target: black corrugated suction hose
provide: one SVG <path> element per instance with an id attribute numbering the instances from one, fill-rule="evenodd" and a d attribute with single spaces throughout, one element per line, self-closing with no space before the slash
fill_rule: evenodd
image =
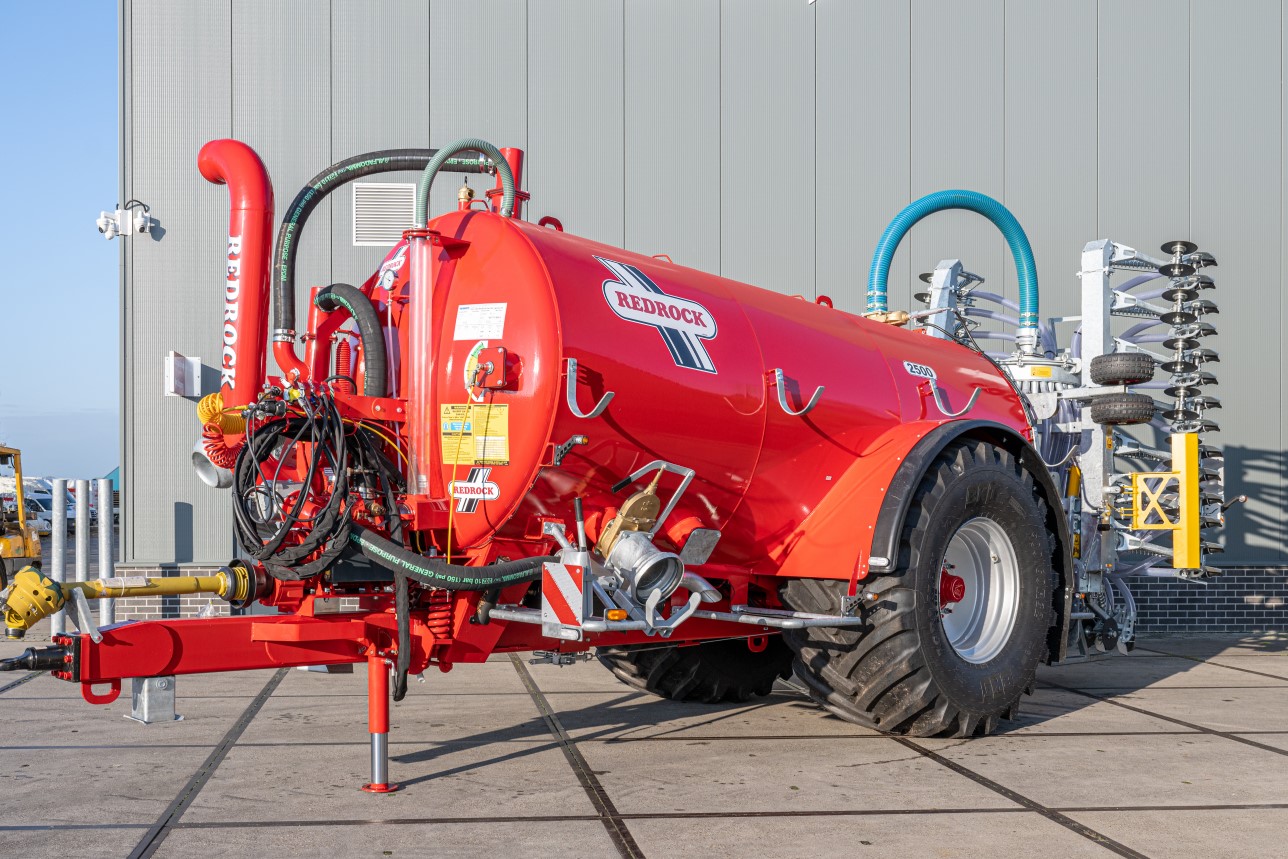
<path id="1" fill-rule="evenodd" d="M 350 541 L 367 557 L 376 563 L 393 570 L 400 570 L 421 584 L 434 588 L 456 591 L 481 591 L 540 578 L 542 563 L 558 561 L 554 556 L 542 556 L 478 567 L 449 564 L 442 559 L 426 557 L 399 546 L 376 532 L 354 523 L 349 536 Z"/>
<path id="2" fill-rule="evenodd" d="M 275 330 L 295 330 L 295 262 L 303 228 L 313 210 L 332 192 L 348 182 L 374 174 L 407 171 L 422 171 L 437 153 L 437 149 L 392 149 L 370 152 L 350 157 L 328 167 L 313 178 L 297 194 L 285 211 L 278 233 L 273 259 L 272 281 L 273 297 L 273 326 Z M 451 159 L 442 169 L 448 172 L 476 173 L 491 172 L 491 168 L 485 163 L 476 159 Z"/>
<path id="3" fill-rule="evenodd" d="M 387 371 L 386 346 L 379 316 L 367 296 L 354 286 L 344 283 L 334 283 L 318 293 L 315 300 L 316 307 L 329 313 L 340 307 L 346 308 L 355 321 L 362 346 L 365 369 L 362 395 L 370 397 L 382 397 L 386 394 Z"/>

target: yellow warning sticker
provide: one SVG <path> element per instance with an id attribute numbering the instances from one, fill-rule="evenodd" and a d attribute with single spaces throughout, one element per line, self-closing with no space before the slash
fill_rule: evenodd
<path id="1" fill-rule="evenodd" d="M 1052 378 L 1052 368 L 1048 366 L 1035 366 L 1030 368 L 1031 375 L 1035 378 Z"/>
<path id="2" fill-rule="evenodd" d="M 440 436 L 444 463 L 448 465 L 508 465 L 510 460 L 508 405 L 443 404 L 440 415 Z"/>

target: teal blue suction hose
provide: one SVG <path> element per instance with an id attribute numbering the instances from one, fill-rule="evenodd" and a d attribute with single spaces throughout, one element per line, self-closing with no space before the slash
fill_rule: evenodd
<path id="1" fill-rule="evenodd" d="M 966 190 L 946 190 L 927 195 L 913 202 L 899 213 L 886 228 L 877 246 L 871 266 L 866 297 L 867 312 L 887 312 L 887 283 L 890 265 L 900 243 L 909 230 L 920 220 L 936 212 L 953 209 L 972 211 L 989 219 L 1005 237 L 1013 256 L 1019 285 L 1019 330 L 1016 341 L 1030 351 L 1036 348 L 1039 312 L 1038 282 L 1033 254 L 1025 232 L 1011 212 L 997 200 L 977 192 Z"/>
<path id="2" fill-rule="evenodd" d="M 493 162 L 502 180 L 503 196 L 500 214 L 504 217 L 510 217 L 513 212 L 515 197 L 515 188 L 512 172 L 509 164 L 497 148 L 489 142 L 473 138 L 463 138 L 441 148 L 425 168 L 420 181 L 416 197 L 414 226 L 421 229 L 428 223 L 429 194 L 434 179 L 442 167 L 454 156 L 466 151 L 480 152 Z"/>

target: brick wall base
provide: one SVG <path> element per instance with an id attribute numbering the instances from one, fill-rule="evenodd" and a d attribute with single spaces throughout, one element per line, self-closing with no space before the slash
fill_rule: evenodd
<path id="1" fill-rule="evenodd" d="M 117 620 L 147 620 L 205 616 L 230 616 L 231 608 L 227 602 L 214 595 L 196 594 L 190 595 L 164 597 L 158 596 L 121 599 L 115 601 L 115 616 Z M 117 562 L 113 574 L 121 577 L 134 576 L 214 575 L 220 571 L 220 565 L 131 565 Z"/>
<path id="2" fill-rule="evenodd" d="M 1138 634 L 1252 633 L 1288 631 L 1288 568 L 1274 568 L 1232 568 L 1224 570 L 1222 575 L 1202 582 L 1179 581 L 1175 579 L 1144 576 L 1130 577 L 1129 583 L 1138 605 Z"/>
<path id="3" fill-rule="evenodd" d="M 115 617 L 118 621 L 230 616 L 233 612 L 229 603 L 214 595 L 195 594 L 190 595 L 163 597 L 144 597 L 120 599 L 115 602 Z M 119 563 L 114 567 L 114 576 L 150 576 L 213 575 L 221 571 L 221 566 L 193 564 L 140 565 Z M 339 601 L 338 611 L 343 612 L 357 611 L 359 607 L 357 598 L 344 598 Z"/>

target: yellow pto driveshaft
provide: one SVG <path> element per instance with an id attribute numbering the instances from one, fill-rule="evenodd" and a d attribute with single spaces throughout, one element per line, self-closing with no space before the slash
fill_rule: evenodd
<path id="1" fill-rule="evenodd" d="M 14 576 L 4 606 L 4 620 L 7 638 L 21 639 L 29 629 L 41 620 L 61 610 L 70 601 L 85 599 L 118 598 L 144 596 L 170 596 L 205 593 L 212 594 L 230 602 L 245 603 L 257 595 L 254 577 L 245 566 L 235 563 L 213 575 L 161 577 L 131 576 L 59 584 L 32 566 L 25 567 Z"/>

